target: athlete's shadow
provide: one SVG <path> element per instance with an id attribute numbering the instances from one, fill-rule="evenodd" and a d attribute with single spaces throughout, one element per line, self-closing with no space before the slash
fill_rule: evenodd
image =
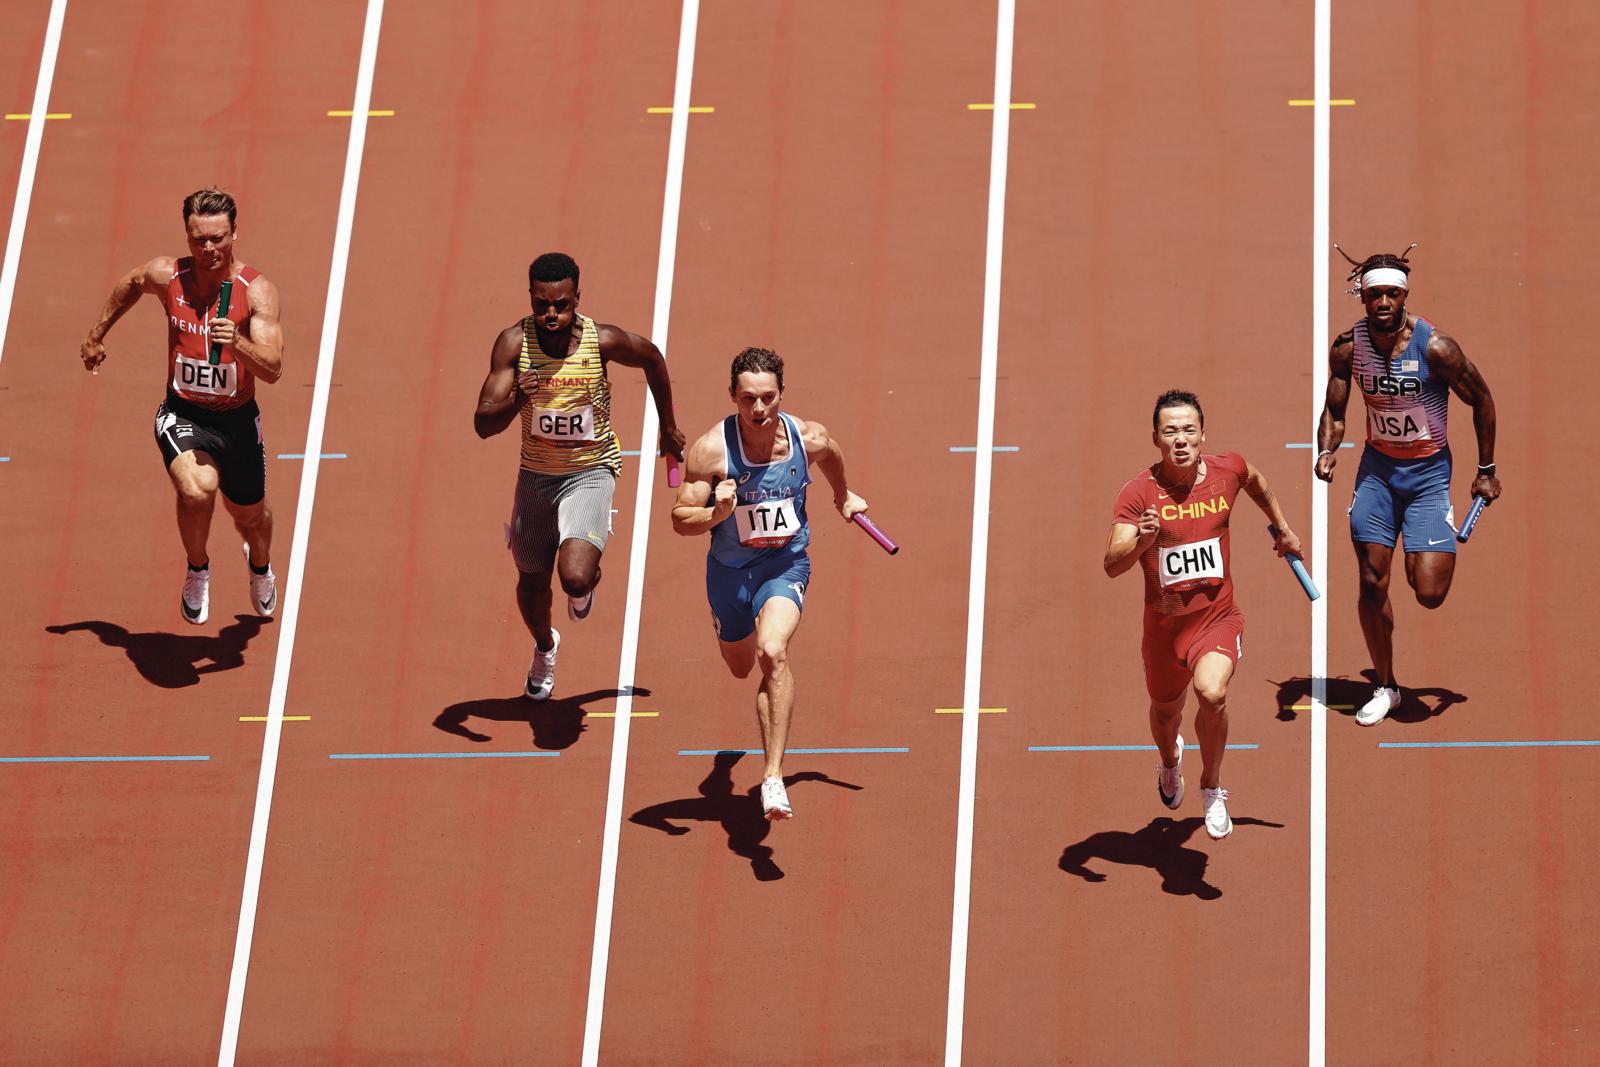
<path id="1" fill-rule="evenodd" d="M 744 756 L 742 752 L 720 752 L 715 756 L 711 770 L 699 786 L 699 796 L 664 802 L 641 809 L 630 816 L 631 822 L 676 836 L 688 834 L 691 828 L 674 824 L 671 820 L 720 823 L 728 838 L 728 850 L 750 862 L 756 878 L 761 881 L 774 881 L 786 876 L 773 859 L 773 850 L 764 843 L 773 825 L 764 816 L 758 796 L 759 784 L 740 794 L 734 793 L 732 767 Z M 836 780 L 818 771 L 783 776 L 786 788 L 792 788 L 799 782 L 818 782 L 852 790 L 861 790 L 861 786 Z"/>
<path id="2" fill-rule="evenodd" d="M 1419 723 L 1441 715 L 1451 706 L 1468 701 L 1468 696 L 1444 687 L 1410 687 L 1401 681 L 1402 698 L 1400 706 L 1389 713 L 1388 719 L 1409 724 Z M 1331 678 L 1326 679 L 1326 703 L 1330 709 L 1347 718 L 1353 718 L 1356 710 L 1372 697 L 1377 681 L 1375 670 L 1363 670 L 1361 679 Z M 1292 723 L 1310 701 L 1311 685 L 1310 678 L 1298 677 L 1277 684 L 1277 719 Z"/>
<path id="3" fill-rule="evenodd" d="M 93 633 L 105 646 L 122 650 L 143 678 L 155 686 L 172 689 L 198 685 L 202 675 L 239 668 L 244 664 L 244 652 L 249 643 L 269 620 L 258 616 L 236 615 L 235 620 L 214 635 L 161 632 L 131 632 L 119 625 L 98 619 L 45 627 L 48 633 L 61 634 L 83 631 Z"/>
<path id="4" fill-rule="evenodd" d="M 1137 832 L 1103 831 L 1065 848 L 1058 863 L 1060 870 L 1094 883 L 1105 882 L 1105 875 L 1089 869 L 1086 865 L 1093 858 L 1133 866 L 1149 867 L 1161 875 L 1163 892 L 1179 896 L 1191 895 L 1203 900 L 1214 900 L 1222 897 L 1222 890 L 1204 880 L 1209 857 L 1207 853 L 1186 846 L 1186 842 L 1203 827 L 1203 818 L 1174 819 L 1159 816 Z M 1234 826 L 1259 826 L 1282 829 L 1282 824 L 1246 817 L 1233 818 Z"/>
<path id="5" fill-rule="evenodd" d="M 433 725 L 440 730 L 480 744 L 492 740 L 492 736 L 474 731 L 465 724 L 469 718 L 526 724 L 531 728 L 533 745 L 538 749 L 557 750 L 571 747 L 587 729 L 584 719 L 586 705 L 602 700 L 613 700 L 624 694 L 620 689 L 605 689 L 569 696 L 554 697 L 542 702 L 529 700 L 522 696 L 473 700 L 450 705 L 436 716 Z M 631 689 L 633 696 L 650 696 L 651 689 L 636 686 Z"/>

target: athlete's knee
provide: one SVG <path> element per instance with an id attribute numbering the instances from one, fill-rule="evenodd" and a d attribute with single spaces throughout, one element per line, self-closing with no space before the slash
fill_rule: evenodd
<path id="1" fill-rule="evenodd" d="M 552 572 L 547 570 L 541 571 L 518 571 L 517 590 L 519 596 L 534 595 L 549 591 L 552 579 Z"/>
<path id="2" fill-rule="evenodd" d="M 569 596 L 575 598 L 585 596 L 596 584 L 598 577 L 598 567 L 587 561 L 577 561 L 567 558 L 563 558 L 558 562 L 557 573 L 564 592 Z"/>
<path id="3" fill-rule="evenodd" d="M 1437 609 L 1443 605 L 1448 595 L 1449 587 L 1448 584 L 1440 587 L 1418 588 L 1416 594 L 1418 603 L 1426 609 Z"/>
<path id="4" fill-rule="evenodd" d="M 1208 705 L 1218 711 L 1223 710 L 1227 698 L 1228 684 L 1226 680 L 1210 679 L 1196 679 L 1193 686 L 1193 691 L 1202 705 Z"/>
<path id="5" fill-rule="evenodd" d="M 757 658 L 764 676 L 769 676 L 788 667 L 787 643 L 785 640 L 768 639 L 757 642 Z"/>
<path id="6" fill-rule="evenodd" d="M 186 479 L 176 485 L 178 505 L 188 511 L 203 511 L 212 505 L 215 489 L 209 488 L 192 479 Z"/>
<path id="7" fill-rule="evenodd" d="M 1380 605 L 1388 599 L 1389 576 L 1386 572 L 1381 574 L 1363 567 L 1360 574 L 1359 596 L 1364 605 Z"/>
<path id="8" fill-rule="evenodd" d="M 249 533 L 264 529 L 270 522 L 271 516 L 267 506 L 263 503 L 258 507 L 246 510 L 234 510 L 233 516 L 236 527 L 242 532 Z"/>

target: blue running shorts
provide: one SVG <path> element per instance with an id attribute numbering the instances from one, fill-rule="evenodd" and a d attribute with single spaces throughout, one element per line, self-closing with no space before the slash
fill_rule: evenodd
<path id="1" fill-rule="evenodd" d="M 1454 553 L 1456 549 L 1454 518 L 1450 501 L 1451 457 L 1448 447 L 1428 457 L 1403 459 L 1391 457 L 1371 447 L 1366 447 L 1361 458 L 1349 513 L 1352 541 L 1393 546 L 1402 538 L 1405 553 L 1428 552 Z"/>
<path id="2" fill-rule="evenodd" d="M 810 560 L 804 551 L 797 553 L 785 552 L 770 559 L 759 560 L 749 568 L 729 568 L 707 556 L 707 594 L 718 638 L 725 642 L 740 642 L 754 632 L 758 615 L 768 600 L 775 596 L 785 597 L 803 610 L 804 595 L 810 580 Z"/>

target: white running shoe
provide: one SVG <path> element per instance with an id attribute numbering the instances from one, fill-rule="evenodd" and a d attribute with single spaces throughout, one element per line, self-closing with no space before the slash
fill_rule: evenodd
<path id="1" fill-rule="evenodd" d="M 210 570 L 209 565 L 201 570 L 187 569 L 181 600 L 181 612 L 185 621 L 195 625 L 204 624 L 208 619 Z"/>
<path id="2" fill-rule="evenodd" d="M 792 818 L 793 812 L 788 799 L 785 786 L 781 777 L 769 777 L 762 781 L 760 791 L 763 810 L 766 819 L 774 821 Z"/>
<path id="3" fill-rule="evenodd" d="M 1373 697 L 1358 710 L 1355 717 L 1358 724 L 1365 726 L 1374 726 L 1384 720 L 1390 712 L 1398 708 L 1401 702 L 1401 694 L 1397 688 L 1379 686 L 1374 692 Z"/>
<path id="4" fill-rule="evenodd" d="M 1229 793 L 1225 788 L 1219 787 L 1214 789 L 1202 788 L 1205 828 L 1209 836 L 1215 840 L 1220 840 L 1230 835 L 1233 827 L 1226 805 Z"/>
<path id="5" fill-rule="evenodd" d="M 277 604 L 275 575 L 269 563 L 267 574 L 258 576 L 253 569 L 249 570 L 252 604 L 258 615 L 269 619 L 273 617 Z M 249 546 L 246 542 L 243 547 L 248 569 L 252 566 Z"/>
<path id="6" fill-rule="evenodd" d="M 1177 738 L 1178 763 L 1172 767 L 1167 767 L 1158 759 L 1158 793 L 1163 804 L 1170 810 L 1178 810 L 1184 797 L 1185 784 L 1181 772 L 1184 743 L 1181 734 Z"/>
<path id="7" fill-rule="evenodd" d="M 524 696 L 528 699 L 541 701 L 548 699 L 553 690 L 555 678 L 555 668 L 560 640 L 560 633 L 552 628 L 553 644 L 551 650 L 543 651 L 536 648 L 527 677 Z"/>
<path id="8" fill-rule="evenodd" d="M 595 597 L 595 589 L 592 588 L 584 597 L 576 599 L 569 596 L 567 602 L 567 615 L 575 622 L 582 622 L 588 617 L 592 609 Z"/>

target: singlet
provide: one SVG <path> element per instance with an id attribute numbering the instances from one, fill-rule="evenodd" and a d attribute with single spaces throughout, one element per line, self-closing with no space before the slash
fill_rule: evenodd
<path id="1" fill-rule="evenodd" d="M 178 259 L 175 272 L 162 297 L 168 320 L 168 379 L 170 392 L 195 406 L 214 411 L 228 411 L 242 407 L 254 400 L 255 380 L 249 365 L 237 359 L 232 347 L 222 346 L 217 364 L 209 361 L 209 322 L 217 310 L 217 299 L 204 306 L 195 306 L 201 298 L 195 288 L 197 278 L 192 257 Z M 234 322 L 242 334 L 250 315 L 248 288 L 260 275 L 254 268 L 239 265 L 234 272 L 228 312 L 225 317 Z"/>
<path id="2" fill-rule="evenodd" d="M 811 481 L 805 449 L 797 419 L 779 412 L 788 438 L 788 453 L 765 464 L 751 462 L 744 454 L 736 415 L 728 415 L 722 424 L 725 453 L 724 475 L 738 483 L 736 510 L 713 528 L 709 552 L 712 559 L 724 566 L 743 569 L 778 556 L 803 554 L 810 540 L 805 508 L 806 488 Z"/>
<path id="3" fill-rule="evenodd" d="M 549 357 L 538 345 L 533 316 L 522 319 L 523 340 L 517 363 L 518 376 L 533 371 L 539 375 L 539 387 L 521 408 L 522 435 L 521 468 L 540 473 L 563 475 L 603 466 L 620 477 L 621 465 L 620 446 L 610 424 L 611 394 L 594 321 L 578 313 L 575 320 L 581 333 L 577 351 L 563 358 Z"/>
<path id="4" fill-rule="evenodd" d="M 1159 513 L 1161 524 L 1157 539 L 1140 557 L 1147 612 L 1163 615 L 1185 614 L 1218 603 L 1231 603 L 1233 594 L 1230 565 L 1229 519 L 1235 500 L 1248 477 L 1248 465 L 1238 453 L 1202 454 L 1206 477 L 1181 490 L 1164 487 L 1155 479 L 1155 468 L 1146 468 L 1123 486 L 1117 501 L 1113 521 L 1136 526 L 1143 511 L 1151 507 Z"/>
<path id="5" fill-rule="evenodd" d="M 1367 417 L 1367 445 L 1394 458 L 1419 458 L 1433 455 L 1447 446 L 1448 385 L 1430 373 L 1426 351 L 1435 328 L 1418 316 L 1406 348 L 1388 360 L 1375 349 L 1364 317 L 1353 328 L 1352 375 L 1363 395 Z"/>

